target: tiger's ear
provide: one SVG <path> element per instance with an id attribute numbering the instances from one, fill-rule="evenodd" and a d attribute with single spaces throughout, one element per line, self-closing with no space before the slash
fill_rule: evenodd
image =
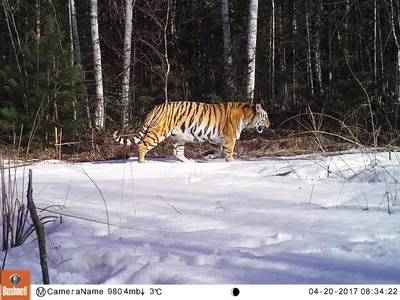
<path id="1" fill-rule="evenodd" d="M 258 112 L 262 112 L 263 110 L 260 104 L 256 104 L 256 111 Z"/>

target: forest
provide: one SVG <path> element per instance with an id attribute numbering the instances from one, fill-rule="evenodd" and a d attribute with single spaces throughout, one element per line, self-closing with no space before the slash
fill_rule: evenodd
<path id="1" fill-rule="evenodd" d="M 261 104 L 269 113 L 273 128 L 299 129 L 329 132 L 331 136 L 345 136 L 356 143 L 372 146 L 396 146 L 398 142 L 400 91 L 400 3 L 396 0 L 222 0 L 218 1 L 206 0 L 1 0 L 0 21 L 0 138 L 3 145 L 12 144 L 16 137 L 22 137 L 22 142 L 43 146 L 53 141 L 54 127 L 62 128 L 64 135 L 89 137 L 91 132 L 108 135 L 115 130 L 129 131 L 138 128 L 146 115 L 154 106 L 167 101 L 184 100 L 212 103 L 223 103 L 227 101 L 242 101 Z"/>

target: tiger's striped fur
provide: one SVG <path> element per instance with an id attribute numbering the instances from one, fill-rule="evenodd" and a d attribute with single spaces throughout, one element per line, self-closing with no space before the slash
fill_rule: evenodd
<path id="1" fill-rule="evenodd" d="M 193 161 L 187 159 L 184 154 L 184 150 L 185 142 L 192 142 L 197 141 L 201 142 L 208 141 L 213 149 L 207 153 L 207 158 L 217 158 L 223 150 L 227 161 L 233 161 L 233 153 L 236 140 L 238 140 L 243 129 L 248 128 L 256 128 L 261 133 L 264 127 L 269 127 L 270 123 L 267 112 L 263 110 L 259 104 L 255 105 L 251 105 L 246 103 L 233 102 L 229 102 L 225 104 L 210 104 L 194 102 L 180 101 L 182 102 L 169 102 L 156 107 L 148 114 L 142 126 L 138 132 L 133 135 L 134 142 L 139 145 L 138 161 L 141 163 L 145 162 L 145 154 L 166 138 L 170 137 L 172 142 L 174 155 L 182 162 L 186 162 Z M 131 145 L 132 140 L 122 138 L 116 130 L 113 135 L 114 139 L 121 144 Z"/>

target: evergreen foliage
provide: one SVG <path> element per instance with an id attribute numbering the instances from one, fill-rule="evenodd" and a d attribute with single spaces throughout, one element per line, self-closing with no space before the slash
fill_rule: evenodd
<path id="1" fill-rule="evenodd" d="M 23 126 L 26 133 L 32 130 L 37 132 L 36 137 L 41 141 L 46 131 L 51 133 L 55 126 L 61 126 L 68 132 L 77 128 L 82 117 L 83 107 L 81 102 L 83 87 L 77 85 L 81 72 L 81 67 L 72 63 L 73 57 L 69 47 L 69 43 L 64 34 L 59 28 L 55 18 L 49 15 L 42 20 L 41 35 L 35 34 L 26 45 L 23 55 L 24 63 L 20 72 L 15 63 L 11 61 L 5 64 L 1 70 L 2 86 L 4 90 L 1 113 L 4 119 L 1 124 L 3 130 L 12 130 L 16 126 Z"/>

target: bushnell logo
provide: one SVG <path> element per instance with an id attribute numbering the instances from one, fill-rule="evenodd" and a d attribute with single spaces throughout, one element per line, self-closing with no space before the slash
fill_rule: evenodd
<path id="1" fill-rule="evenodd" d="M 2 270 L 1 273 L 1 292 L 0 299 L 5 300 L 30 300 L 30 270 Z"/>

